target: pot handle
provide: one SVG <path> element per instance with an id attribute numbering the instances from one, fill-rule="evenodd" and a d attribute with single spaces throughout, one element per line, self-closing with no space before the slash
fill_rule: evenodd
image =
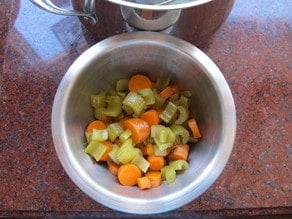
<path id="1" fill-rule="evenodd" d="M 98 19 L 95 13 L 95 0 L 85 0 L 84 2 L 85 7 L 84 8 L 85 12 L 81 12 L 73 10 L 69 10 L 63 9 L 59 7 L 54 4 L 49 0 L 30 0 L 31 2 L 40 8 L 46 11 L 54 14 L 70 16 L 80 16 L 85 17 L 91 19 L 93 25 L 94 24 L 95 25 L 97 23 Z"/>

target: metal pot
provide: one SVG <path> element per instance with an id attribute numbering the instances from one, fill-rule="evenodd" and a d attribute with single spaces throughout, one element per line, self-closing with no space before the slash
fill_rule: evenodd
<path id="1" fill-rule="evenodd" d="M 29 0 L 39 7 L 47 11 L 52 13 L 70 16 L 79 16 L 82 23 L 96 38 L 104 38 L 127 31 L 130 32 L 138 30 L 163 31 L 192 42 L 195 44 L 199 44 L 205 41 L 217 31 L 227 18 L 234 4 L 234 0 L 149 0 L 92 0 L 70 1 L 74 10 L 64 10 L 55 5 L 49 0 Z"/>
<path id="2" fill-rule="evenodd" d="M 56 151 L 65 170 L 78 187 L 97 202 L 119 211 L 140 214 L 146 214 L 161 213 L 178 208 L 195 199 L 208 189 L 215 181 L 224 168 L 232 151 L 236 130 L 236 112 L 232 94 L 224 77 L 216 65 L 202 52 L 190 43 L 169 35 L 155 32 L 139 31 L 131 33 L 126 33 L 110 37 L 98 43 L 83 53 L 69 68 L 60 84 L 55 97 L 52 112 L 52 133 Z M 108 90 L 113 87 L 116 81 L 121 78 L 128 78 L 135 72 L 144 72 L 153 80 L 157 79 L 158 74 L 166 73 L 171 75 L 172 81 L 181 87 L 192 92 L 190 114 L 195 115 L 202 133 L 202 137 L 198 143 L 190 146 L 191 150 L 188 160 L 190 165 L 189 169 L 179 176 L 173 184 L 164 183 L 158 188 L 142 191 L 135 187 L 122 187 L 103 165 L 96 164 L 84 151 L 85 140 L 84 131 L 87 124 L 94 119 L 92 109 L 90 105 L 90 95 L 100 90 Z"/>

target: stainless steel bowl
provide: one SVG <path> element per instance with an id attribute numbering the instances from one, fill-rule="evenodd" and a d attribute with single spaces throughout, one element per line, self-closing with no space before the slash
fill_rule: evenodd
<path id="1" fill-rule="evenodd" d="M 213 184 L 224 168 L 232 151 L 236 130 L 236 114 L 234 102 L 230 89 L 218 67 L 202 52 L 191 44 L 171 36 L 152 32 L 134 32 L 111 37 L 98 43 L 83 53 L 72 65 L 66 73 L 58 88 L 53 105 L 52 116 L 52 131 L 56 152 L 66 172 L 77 186 L 85 193 L 98 202 L 110 208 L 123 212 L 141 214 L 161 213 L 178 208 L 190 202 L 199 196 Z M 93 115 L 89 100 L 89 95 L 96 92 L 100 89 L 109 89 L 117 79 L 127 77 L 136 72 L 145 72 L 155 81 L 158 72 L 167 72 L 173 75 L 175 81 L 182 87 L 192 91 L 192 112 L 197 118 L 203 137 L 199 143 L 192 146 L 189 158 L 190 168 L 177 178 L 175 182 L 169 185 L 165 183 L 160 187 L 148 190 L 142 191 L 135 187 L 129 187 L 121 186 L 105 167 L 97 164 L 83 151 L 85 144 L 84 130 L 89 121 L 93 120 Z"/>

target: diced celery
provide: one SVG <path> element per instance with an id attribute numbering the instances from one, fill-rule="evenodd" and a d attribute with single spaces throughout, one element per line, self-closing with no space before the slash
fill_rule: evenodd
<path id="1" fill-rule="evenodd" d="M 105 102 L 106 94 L 104 91 L 100 91 L 99 93 L 92 95 L 90 95 L 90 98 L 91 106 L 95 108 L 100 108 L 105 106 Z"/>
<path id="2" fill-rule="evenodd" d="M 107 129 L 100 130 L 96 129 L 93 129 L 92 135 L 91 138 L 93 141 L 97 141 L 100 142 L 104 141 L 108 139 L 108 133 Z"/>
<path id="3" fill-rule="evenodd" d="M 181 95 L 178 102 L 180 102 L 178 104 L 185 107 L 185 108 L 189 108 L 190 104 L 189 102 L 189 98 L 188 98 L 185 96 Z"/>
<path id="4" fill-rule="evenodd" d="M 153 91 L 151 88 L 144 88 L 146 89 L 142 89 L 137 92 L 143 97 L 143 98 L 147 106 L 153 105 L 155 103 L 155 99 Z"/>
<path id="5" fill-rule="evenodd" d="M 185 170 L 189 168 L 189 165 L 187 161 L 185 160 L 176 160 L 169 162 L 170 167 L 171 166 L 176 170 Z"/>
<path id="6" fill-rule="evenodd" d="M 121 142 L 125 142 L 128 138 L 129 139 L 132 134 L 132 132 L 128 129 L 124 130 L 121 134 L 120 132 L 119 139 Z"/>
<path id="7" fill-rule="evenodd" d="M 165 122 L 168 123 L 175 118 L 177 111 L 177 107 L 173 102 L 169 101 L 166 107 L 162 113 L 161 113 L 159 117 Z"/>
<path id="8" fill-rule="evenodd" d="M 137 153 L 133 160 L 130 162 L 134 164 L 138 167 L 145 173 L 146 173 L 150 165 L 150 164 L 141 154 Z"/>
<path id="9" fill-rule="evenodd" d="M 169 184 L 175 181 L 176 177 L 176 172 L 174 168 L 172 166 L 168 165 L 164 167 L 161 170 L 162 179 L 165 180 L 167 180 L 165 181 Z"/>
<path id="10" fill-rule="evenodd" d="M 109 124 L 107 128 L 108 132 L 109 140 L 113 142 L 117 137 L 119 137 L 120 134 L 124 131 L 120 124 L 121 123 L 115 122 L 117 123 L 111 123 L 110 126 Z"/>
<path id="11" fill-rule="evenodd" d="M 177 109 L 179 113 L 179 115 L 177 119 L 176 119 L 174 123 L 180 125 L 187 121 L 187 120 L 189 117 L 189 113 L 188 109 L 184 106 L 178 106 Z"/>
<path id="12" fill-rule="evenodd" d="M 168 155 L 168 151 L 166 150 L 160 150 L 160 148 L 156 145 L 154 145 L 154 155 L 159 156 L 163 156 L 164 157 Z"/>
<path id="13" fill-rule="evenodd" d="M 187 97 L 191 97 L 192 96 L 192 92 L 189 90 L 185 90 L 181 92 L 181 95 Z"/>
<path id="14" fill-rule="evenodd" d="M 120 162 L 117 156 L 117 153 L 119 149 L 119 146 L 115 144 L 114 143 L 112 149 L 109 153 L 109 156 L 113 162 L 117 163 L 115 164 L 120 164 Z"/>
<path id="15" fill-rule="evenodd" d="M 124 91 L 128 90 L 128 87 L 129 79 L 119 79 L 116 84 L 116 91 Z"/>
<path id="16" fill-rule="evenodd" d="M 172 124 L 170 127 L 170 128 L 177 137 L 179 140 L 180 141 L 176 143 L 182 143 L 184 144 L 188 142 L 190 137 L 190 134 L 188 130 L 184 127 L 182 125 Z"/>
<path id="17" fill-rule="evenodd" d="M 158 91 L 154 90 L 153 93 L 155 99 L 155 103 L 151 106 L 156 109 L 161 109 L 163 106 L 165 102 L 165 99 L 160 96 L 157 92 Z"/>
<path id="18" fill-rule="evenodd" d="M 135 156 L 137 152 L 133 146 L 132 139 L 129 138 L 123 143 L 117 152 L 117 157 L 120 162 L 124 164 L 127 163 L 131 162 L 132 160 Z"/>
<path id="19" fill-rule="evenodd" d="M 126 112 L 128 112 L 130 107 L 130 110 L 133 111 L 135 116 L 140 116 L 142 112 L 145 108 L 146 104 L 142 96 L 135 92 L 129 92 L 127 96 L 124 99 L 122 103 L 123 103 L 123 107 Z"/>
<path id="20" fill-rule="evenodd" d="M 120 97 L 117 95 L 110 95 L 106 97 L 105 101 L 107 105 L 106 107 L 102 108 L 101 109 L 101 113 L 106 116 L 115 117 L 121 114 L 122 110 L 122 102 L 121 97 Z"/>
<path id="21" fill-rule="evenodd" d="M 159 75 L 156 81 L 156 82 L 155 86 L 158 91 L 160 91 L 167 87 L 169 84 L 171 79 L 170 74 L 162 74 L 164 75 Z"/>
<path id="22" fill-rule="evenodd" d="M 96 141 L 91 141 L 85 149 L 85 152 L 90 155 L 98 162 L 104 154 L 106 152 L 107 148 L 104 144 Z"/>
<path id="23" fill-rule="evenodd" d="M 155 125 L 151 126 L 150 136 L 153 138 L 156 145 L 159 149 L 160 151 L 164 151 L 166 149 L 170 147 L 174 144 L 175 140 L 175 135 L 169 127 L 166 127 L 162 125 Z"/>

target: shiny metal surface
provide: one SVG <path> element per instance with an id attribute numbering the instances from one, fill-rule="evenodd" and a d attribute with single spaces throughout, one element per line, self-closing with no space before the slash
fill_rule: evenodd
<path id="1" fill-rule="evenodd" d="M 113 209 L 124 212 L 140 214 L 160 213 L 175 209 L 186 204 L 199 196 L 213 184 L 224 168 L 232 150 L 236 131 L 236 113 L 233 98 L 228 85 L 217 66 L 202 52 L 191 44 L 177 38 L 159 33 L 149 32 L 134 32 L 114 36 L 100 42 L 83 53 L 69 68 L 61 82 L 55 96 L 52 113 L 52 130 L 55 147 L 59 158 L 66 172 L 78 187 L 89 196 L 98 202 Z M 157 76 L 157 71 L 171 73 L 175 81 L 183 88 L 192 90 L 192 113 L 197 118 L 203 137 L 199 143 L 192 146 L 189 158 L 190 168 L 178 177 L 174 183 L 169 185 L 165 183 L 159 188 L 142 191 L 135 187 L 125 187 L 120 185 L 104 166 L 96 164 L 89 156 L 84 153 L 85 140 L 84 133 L 85 128 L 89 121 L 93 119 L 92 112 L 89 101 L 89 95 L 96 92 L 100 89 L 109 89 L 117 79 L 127 77 L 136 72 L 146 72 L 154 81 Z"/>
<path id="2" fill-rule="evenodd" d="M 85 17 L 91 19 L 92 24 L 96 25 L 95 24 L 97 23 L 98 19 L 95 13 L 95 0 L 84 0 L 84 12 L 73 10 L 69 10 L 63 9 L 57 6 L 49 0 L 30 0 L 31 2 L 40 8 L 48 12 L 55 14 L 69 16 L 78 16 Z"/>
<path id="3" fill-rule="evenodd" d="M 108 0 L 106 1 L 112 2 L 116 4 L 128 7 L 143 9 L 152 10 L 170 10 L 187 8 L 201 5 L 209 2 L 214 0 Z"/>
<path id="4" fill-rule="evenodd" d="M 181 13 L 180 9 L 175 10 L 161 11 L 154 11 L 137 9 L 123 6 L 121 6 L 121 13 L 125 21 L 130 25 L 141 30 L 145 30 L 158 31 L 165 29 L 170 26 L 174 24 L 179 18 Z"/>
<path id="5" fill-rule="evenodd" d="M 179 19 L 182 8 L 187 8 L 202 5 L 213 0 L 132 0 L 128 1 L 122 0 L 110 0 L 108 1 L 117 4 L 121 6 L 121 12 L 124 19 L 127 23 L 138 29 L 156 31 L 162 30 L 172 25 Z M 91 19 L 91 24 L 96 25 L 98 19 L 95 8 L 96 0 L 83 0 L 84 5 L 83 10 L 68 10 L 61 8 L 57 6 L 49 0 L 29 0 L 33 3 L 40 8 L 48 12 L 61 15 L 85 17 L 87 19 Z M 108 16 L 111 16 L 111 12 L 108 12 Z"/>

